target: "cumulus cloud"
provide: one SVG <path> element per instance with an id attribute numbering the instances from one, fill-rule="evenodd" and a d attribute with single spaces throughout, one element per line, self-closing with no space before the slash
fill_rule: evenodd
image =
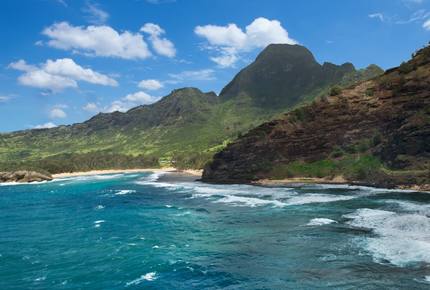
<path id="1" fill-rule="evenodd" d="M 426 21 L 423 23 L 423 28 L 426 30 L 430 31 L 430 19 Z"/>
<path id="2" fill-rule="evenodd" d="M 34 126 L 35 129 L 44 129 L 57 127 L 57 125 L 52 122 L 49 122 L 39 125 Z"/>
<path id="3" fill-rule="evenodd" d="M 112 112 L 116 111 L 125 112 L 134 107 L 141 105 L 145 105 L 153 103 L 159 99 L 158 97 L 155 97 L 148 94 L 142 91 L 141 91 L 130 94 L 129 94 L 119 100 L 114 101 L 103 111 Z"/>
<path id="4" fill-rule="evenodd" d="M 51 119 L 66 118 L 67 116 L 66 112 L 61 108 L 59 107 L 55 107 L 50 110 L 49 115 Z"/>
<path id="5" fill-rule="evenodd" d="M 97 3 L 93 3 L 87 2 L 85 8 L 84 6 L 83 11 L 86 15 L 87 21 L 93 24 L 103 24 L 108 20 L 109 16 L 109 15 L 106 11 L 102 10 L 98 4 Z"/>
<path id="6" fill-rule="evenodd" d="M 91 56 L 112 57 L 127 59 L 146 59 L 152 55 L 148 45 L 141 34 L 127 31 L 119 32 L 107 25 L 74 26 L 66 22 L 59 22 L 47 27 L 41 33 L 51 39 L 46 42 L 51 47 Z M 166 32 L 159 25 L 152 23 L 148 23 L 141 27 L 141 32 L 148 34 L 148 38 L 154 51 L 160 55 L 172 58 L 176 55 L 176 50 L 173 42 L 162 36 Z M 93 6 L 93 10 L 97 8 Z"/>
<path id="7" fill-rule="evenodd" d="M 218 55 L 210 58 L 221 67 L 229 67 L 234 65 L 240 58 L 241 53 L 250 51 L 257 48 L 263 48 L 272 43 L 277 43 L 296 44 L 297 41 L 289 37 L 288 31 L 284 28 L 278 20 L 271 20 L 261 17 L 256 19 L 243 30 L 233 23 L 225 26 L 209 25 L 195 27 L 194 32 L 199 36 L 205 39 L 208 43 L 206 48 L 217 51 Z"/>
<path id="8" fill-rule="evenodd" d="M 161 37 L 161 35 L 165 34 L 165 32 L 159 25 L 152 23 L 147 23 L 139 30 L 146 33 L 149 35 L 149 39 L 151 42 L 152 47 L 155 51 L 157 53 L 164 56 L 171 57 L 169 58 L 175 57 L 176 53 L 176 50 L 174 45 L 171 41 L 166 38 Z"/>
<path id="9" fill-rule="evenodd" d="M 57 92 L 67 88 L 77 88 L 78 84 L 77 81 L 82 81 L 94 84 L 109 86 L 116 86 L 118 85 L 117 81 L 103 74 L 94 71 L 88 68 L 84 68 L 77 64 L 71 58 L 63 58 L 65 59 L 49 60 L 39 66 L 26 64 L 25 60 L 21 60 L 11 63 L 8 67 L 25 72 L 18 79 L 20 84 L 33 87 L 50 90 L 54 92 Z"/>
<path id="10" fill-rule="evenodd" d="M 157 90 L 163 87 L 163 85 L 160 81 L 153 79 L 146 79 L 148 80 L 143 80 L 139 82 L 138 87 L 143 89 L 150 90 Z"/>
<path id="11" fill-rule="evenodd" d="M 87 103 L 86 105 L 82 107 L 82 109 L 88 112 L 93 112 L 93 113 L 101 111 L 96 103 Z"/>
<path id="12" fill-rule="evenodd" d="M 126 59 L 143 59 L 148 58 L 151 54 L 146 43 L 141 34 L 125 31 L 121 33 L 106 25 L 82 27 L 83 26 L 73 26 L 66 22 L 60 22 L 52 25 L 43 30 L 43 34 L 51 39 L 46 43 L 52 47 L 65 50 L 72 50 L 73 52 L 96 56 L 109 57 L 114 57 Z"/>

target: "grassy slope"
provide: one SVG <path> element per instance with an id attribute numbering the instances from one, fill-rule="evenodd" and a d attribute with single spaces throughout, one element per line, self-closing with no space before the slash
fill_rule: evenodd
<path id="1" fill-rule="evenodd" d="M 58 127 L 53 129 L 20 131 L 9 134 L 0 134 L 0 170 L 9 170 L 13 168 L 38 168 L 58 171 L 91 167 L 95 169 L 107 166 L 127 166 L 128 162 L 134 167 L 155 166 L 154 159 L 159 160 L 160 165 L 174 165 L 179 167 L 202 168 L 211 157 L 239 135 L 260 124 L 280 115 L 305 102 L 309 102 L 329 91 L 330 83 L 314 90 L 301 97 L 299 102 L 289 106 L 266 107 L 256 105 L 255 99 L 244 93 L 226 100 L 218 101 L 216 96 L 203 93 L 195 89 L 178 90 L 153 105 L 133 109 L 126 114 L 118 113 L 99 115 L 82 124 Z M 341 81 L 341 85 L 348 85 L 352 82 L 369 76 L 366 71 L 357 71 L 345 76 Z M 93 160 L 90 164 L 74 164 L 82 161 L 83 157 Z M 95 158 L 112 159 L 112 163 L 101 161 L 97 162 Z M 140 163 L 130 162 L 128 156 L 136 157 Z M 369 75 L 381 73 L 377 71 Z M 60 165 L 65 164 L 64 170 Z"/>

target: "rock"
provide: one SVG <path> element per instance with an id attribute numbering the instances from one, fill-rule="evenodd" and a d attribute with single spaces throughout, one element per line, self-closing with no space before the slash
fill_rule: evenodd
<path id="1" fill-rule="evenodd" d="M 18 182 L 23 183 L 28 182 L 32 182 L 49 181 L 53 179 L 51 175 L 49 174 L 44 174 L 34 171 L 27 171 L 21 170 L 23 171 L 4 172 L 0 172 L 0 182 Z"/>
<path id="2" fill-rule="evenodd" d="M 202 180 L 207 182 L 224 183 L 240 183 L 273 178 L 273 168 L 283 166 L 295 161 L 307 163 L 334 158 L 333 153 L 337 149 L 346 152 L 352 148 L 357 151 L 357 144 L 367 144 L 363 151 L 381 161 L 387 170 L 374 175 L 364 175 L 357 180 L 367 184 L 388 187 L 422 185 L 430 183 L 430 45 L 415 54 L 412 60 L 407 63 L 409 70 L 399 68 L 391 69 L 381 76 L 345 89 L 338 95 L 324 98 L 311 104 L 297 109 L 276 120 L 265 123 L 243 135 L 214 156 L 213 160 L 204 170 Z"/>

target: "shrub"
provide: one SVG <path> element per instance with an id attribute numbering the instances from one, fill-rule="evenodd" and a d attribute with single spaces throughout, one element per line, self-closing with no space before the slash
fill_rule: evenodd
<path id="1" fill-rule="evenodd" d="M 339 95 L 342 91 L 341 87 L 339 86 L 333 86 L 330 90 L 330 96 L 335 96 Z"/>
<path id="2" fill-rule="evenodd" d="M 365 92 L 366 96 L 373 96 L 374 94 L 374 88 L 367 88 Z"/>
<path id="3" fill-rule="evenodd" d="M 405 74 L 409 73 L 414 70 L 414 65 L 412 63 L 408 62 L 402 62 L 402 63 L 399 67 L 399 72 L 403 74 Z"/>
<path id="4" fill-rule="evenodd" d="M 343 150 L 340 147 L 336 146 L 330 155 L 330 157 L 334 158 L 338 158 L 343 156 L 344 154 Z"/>

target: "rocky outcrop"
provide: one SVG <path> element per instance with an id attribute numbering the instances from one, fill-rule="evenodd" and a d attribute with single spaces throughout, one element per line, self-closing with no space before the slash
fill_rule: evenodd
<path id="1" fill-rule="evenodd" d="M 43 174 L 38 172 L 32 171 L 16 171 L 12 172 L 0 172 L 0 182 L 18 182 L 23 183 L 28 182 L 32 182 L 49 181 L 53 179 L 51 175 L 49 174 Z"/>
<path id="2" fill-rule="evenodd" d="M 231 183 L 244 182 L 273 177 L 275 167 L 300 162 L 307 164 L 321 160 L 337 159 L 336 152 L 349 152 L 363 146 L 355 155 L 367 154 L 380 160 L 384 170 L 376 174 L 364 174 L 360 177 L 364 183 L 388 186 L 407 186 L 415 184 L 430 184 L 430 46 L 417 52 L 412 60 L 388 71 L 382 76 L 359 84 L 344 90 L 340 94 L 326 97 L 307 106 L 299 108 L 287 114 L 283 118 L 266 123 L 250 131 L 215 155 L 212 162 L 205 168 L 202 181 Z"/>

